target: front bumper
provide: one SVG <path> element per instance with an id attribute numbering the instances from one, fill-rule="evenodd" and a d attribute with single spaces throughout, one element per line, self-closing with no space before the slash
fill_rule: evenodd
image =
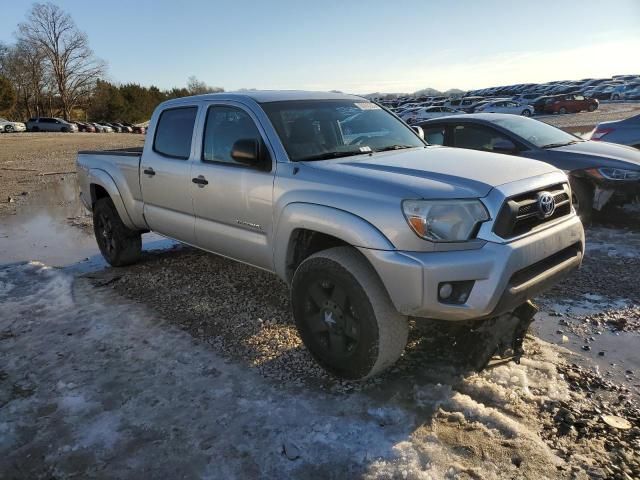
<path id="1" fill-rule="evenodd" d="M 487 242 L 479 249 L 461 251 L 425 252 L 384 251 L 363 248 L 359 249 L 369 260 L 381 278 L 397 310 L 404 315 L 445 320 L 466 320 L 484 318 L 499 315 L 514 308 L 546 290 L 562 278 L 580 266 L 584 249 L 584 231 L 579 218 L 574 215 L 560 223 L 508 243 Z M 438 299 L 439 285 L 443 282 L 474 281 L 473 285 L 465 304 L 449 304 Z"/>

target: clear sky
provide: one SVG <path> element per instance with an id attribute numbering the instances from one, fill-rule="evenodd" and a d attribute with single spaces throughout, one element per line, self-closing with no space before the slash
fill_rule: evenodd
<path id="1" fill-rule="evenodd" d="M 383 92 L 411 92 L 425 87 L 470 89 L 503 84 L 608 76 L 627 73 L 640 74 L 640 0 L 573 0 L 379 0 L 230 0 L 52 0 L 72 15 L 79 27 L 86 32 L 97 55 L 109 63 L 109 80 L 125 83 L 131 82 L 162 87 L 183 86 L 191 74 L 210 84 L 230 90 L 242 88 L 340 90 L 356 93 Z M 31 2 L 2 0 L 0 11 L 0 41 L 11 42 L 18 23 L 24 19 Z"/>

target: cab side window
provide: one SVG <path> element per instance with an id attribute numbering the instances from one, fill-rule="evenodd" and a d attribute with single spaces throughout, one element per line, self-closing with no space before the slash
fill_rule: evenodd
<path id="1" fill-rule="evenodd" d="M 432 145 L 444 145 L 445 139 L 445 132 L 446 130 L 444 126 L 434 126 L 428 127 L 424 126 L 423 129 L 426 142 Z"/>
<path id="2" fill-rule="evenodd" d="M 209 108 L 207 115 L 204 134 L 204 142 L 202 160 L 206 162 L 215 162 L 242 165 L 231 158 L 231 153 L 234 143 L 239 140 L 257 140 L 259 145 L 262 145 L 262 139 L 258 129 L 253 120 L 248 113 L 236 107 L 220 106 L 214 106 Z"/>
<path id="3" fill-rule="evenodd" d="M 185 107 L 173 108 L 165 110 L 161 113 L 157 123 L 153 147 L 154 151 L 162 155 L 173 158 L 186 160 L 190 157 L 193 132 L 197 113 L 197 107 Z"/>
<path id="4" fill-rule="evenodd" d="M 493 146 L 500 142 L 508 141 L 511 142 L 507 137 L 492 129 L 470 125 L 456 125 L 453 130 L 453 145 L 454 147 L 487 151 L 493 151 Z"/>

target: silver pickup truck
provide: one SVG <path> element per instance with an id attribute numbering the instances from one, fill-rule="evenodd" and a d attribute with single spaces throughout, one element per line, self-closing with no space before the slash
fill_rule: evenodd
<path id="1" fill-rule="evenodd" d="M 179 98 L 161 104 L 153 114 L 142 151 L 79 152 L 77 161 L 82 202 L 93 212 L 95 235 L 102 254 L 113 267 L 135 263 L 141 256 L 141 234 L 150 231 L 275 273 L 290 286 L 293 315 L 303 341 L 316 360 L 334 375 L 355 379 L 369 377 L 394 364 L 406 347 L 409 317 L 456 321 L 472 330 L 487 332 L 484 353 L 513 357 L 522 354 L 522 339 L 536 309 L 528 301 L 580 265 L 584 249 L 584 230 L 570 203 L 571 194 L 566 175 L 548 164 L 510 156 L 426 145 L 418 127 L 414 130 L 380 106 L 361 97 L 330 93 L 251 91 Z"/>

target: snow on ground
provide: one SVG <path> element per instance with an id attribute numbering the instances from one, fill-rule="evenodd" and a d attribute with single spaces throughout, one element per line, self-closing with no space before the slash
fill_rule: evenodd
<path id="1" fill-rule="evenodd" d="M 75 279 L 67 273 L 34 262 L 0 268 L 0 478 L 35 478 L 102 477 L 113 478 L 391 478 L 414 479 L 471 478 L 587 478 L 580 460 L 567 465 L 542 439 L 542 410 L 552 403 L 576 398 L 556 369 L 558 354 L 543 342 L 528 341 L 529 356 L 519 365 L 509 363 L 478 374 L 453 377 L 446 384 L 422 383 L 401 378 L 351 394 L 283 384 L 258 375 L 256 370 L 220 357 L 208 345 L 162 321 L 141 305 L 128 302 L 106 289 L 95 289 L 84 279 Z"/>

